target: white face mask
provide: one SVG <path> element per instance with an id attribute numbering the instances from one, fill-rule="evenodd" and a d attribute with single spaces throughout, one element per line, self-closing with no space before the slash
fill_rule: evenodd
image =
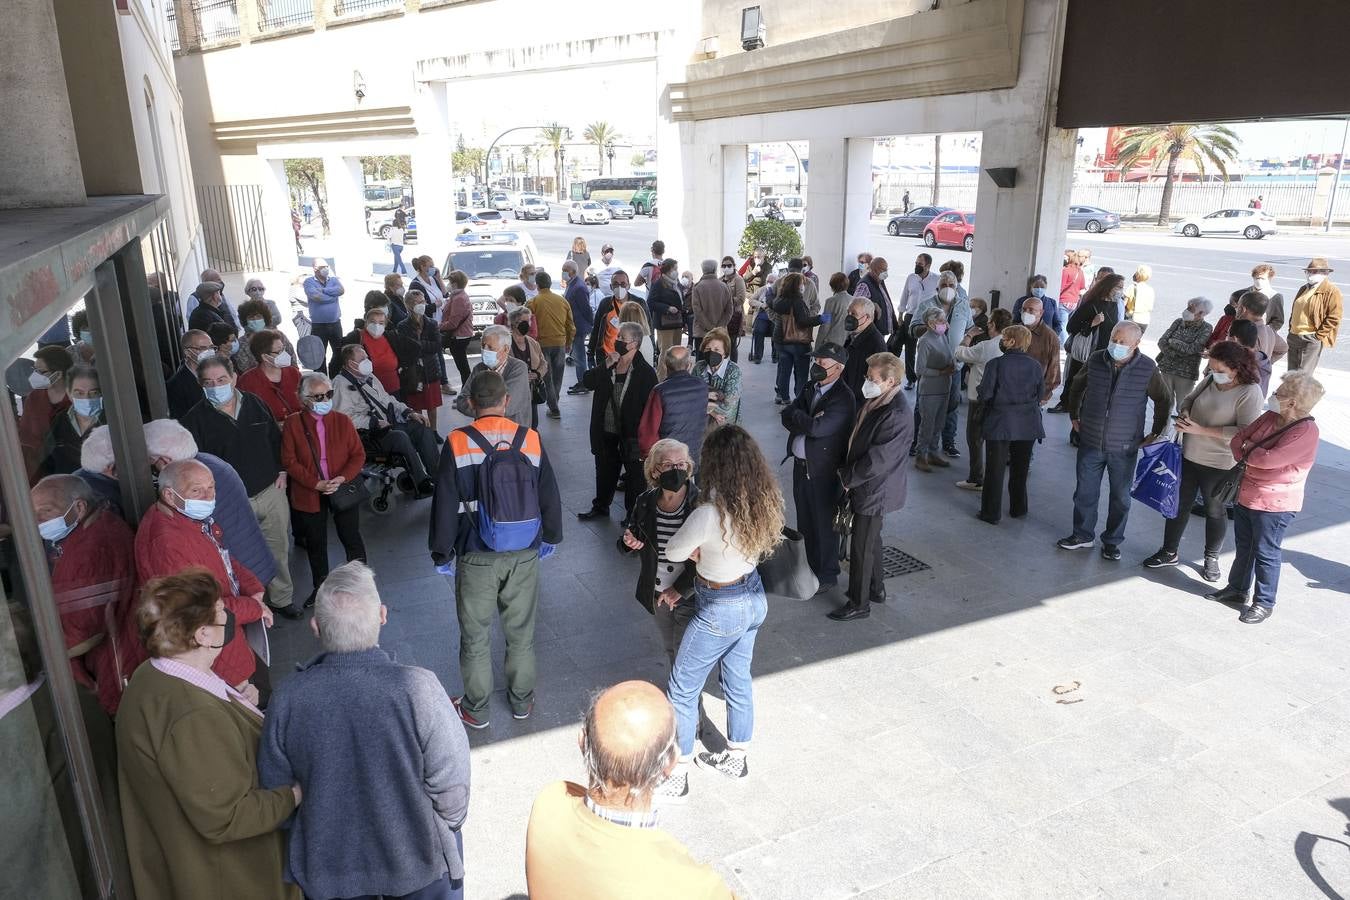
<path id="1" fill-rule="evenodd" d="M 365 377 L 369 377 L 373 372 L 373 364 L 371 360 L 367 358 L 358 362 L 357 370 L 359 374 Z"/>
<path id="2" fill-rule="evenodd" d="M 284 368 L 290 366 L 292 361 L 290 354 L 284 350 L 275 356 L 275 365 L 280 368 Z"/>
<path id="3" fill-rule="evenodd" d="M 418 303 L 413 305 L 413 313 L 416 315 L 421 316 L 425 314 L 426 308 L 426 303 Z"/>
<path id="4" fill-rule="evenodd" d="M 1033 326 L 1040 321 L 1040 316 L 1030 313 L 1024 312 L 1021 316 L 1022 323 L 1029 327 Z"/>
<path id="5" fill-rule="evenodd" d="M 1183 321 L 1193 321 L 1195 317 L 1192 311 L 1188 310 L 1183 310 L 1180 315 L 1180 319 Z"/>
<path id="6" fill-rule="evenodd" d="M 945 302 L 950 302 L 956 297 L 956 290 L 952 287 L 944 287 L 939 289 L 938 294 L 939 298 Z"/>
<path id="7" fill-rule="evenodd" d="M 613 295 L 616 300 L 624 300 L 628 294 L 628 290 L 625 286 L 613 286 Z"/>
<path id="8" fill-rule="evenodd" d="M 731 275 L 734 271 L 734 267 L 723 265 L 721 269 L 722 274 L 727 276 Z"/>
<path id="9" fill-rule="evenodd" d="M 691 283 L 689 277 L 682 276 L 679 280 L 680 285 L 683 287 L 688 287 Z"/>
<path id="10" fill-rule="evenodd" d="M 1232 374 L 1214 371 L 1210 373 L 1215 384 L 1222 385 L 1228 384 L 1232 379 Z"/>
<path id="11" fill-rule="evenodd" d="M 866 399 L 873 399 L 880 396 L 883 392 L 882 386 L 870 380 L 865 380 L 861 388 L 861 394 Z"/>
<path id="12" fill-rule="evenodd" d="M 326 279 L 329 274 L 329 270 L 326 266 L 317 270 L 316 274 L 318 278 L 322 279 Z"/>
<path id="13" fill-rule="evenodd" d="M 1277 414 L 1282 414 L 1282 409 L 1280 400 L 1277 395 L 1273 395 L 1267 399 L 1266 407 L 1267 409 Z"/>
<path id="14" fill-rule="evenodd" d="M 613 253 L 606 253 L 602 255 L 602 261 L 607 264 L 611 262 L 613 258 Z"/>
<path id="15" fill-rule="evenodd" d="M 885 281 L 888 276 L 888 270 L 884 270 L 877 276 L 880 281 Z"/>
<path id="16" fill-rule="evenodd" d="M 366 332 L 374 338 L 379 338 L 384 334 L 386 325 L 378 323 L 370 323 L 366 325 Z"/>
<path id="17" fill-rule="evenodd" d="M 1254 279 L 1253 289 L 1264 294 L 1269 291 L 1271 284 L 1270 280 L 1267 278 L 1262 277 Z"/>
<path id="18" fill-rule="evenodd" d="M 34 370 L 29 377 L 29 384 L 35 390 L 42 390 L 50 388 L 52 384 L 52 378 L 47 374 Z"/>
<path id="19" fill-rule="evenodd" d="M 1326 277 L 1326 273 L 1307 273 L 1307 282 L 1312 285 L 1316 286 L 1324 281 Z"/>

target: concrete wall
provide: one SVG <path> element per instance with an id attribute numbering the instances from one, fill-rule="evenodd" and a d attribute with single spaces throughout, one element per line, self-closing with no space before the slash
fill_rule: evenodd
<path id="1" fill-rule="evenodd" d="M 909 15 L 932 6 L 931 0 L 834 0 L 828 4 L 828 16 L 819 0 L 757 0 L 753 2 L 728 4 L 725 0 L 702 0 L 702 21 L 698 38 L 717 37 L 719 46 L 719 57 L 742 53 L 740 31 L 743 8 L 757 4 L 767 25 L 766 46 L 810 38 L 846 29 Z"/>

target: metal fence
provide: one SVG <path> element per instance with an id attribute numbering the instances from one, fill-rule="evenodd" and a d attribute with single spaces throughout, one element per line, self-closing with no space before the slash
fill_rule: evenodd
<path id="1" fill-rule="evenodd" d="M 333 0 L 333 13 L 335 17 L 352 16 L 372 12 L 403 8 L 406 4 L 404 0 Z"/>
<path id="2" fill-rule="evenodd" d="M 903 209 L 903 196 L 907 191 L 910 196 L 910 208 L 932 204 L 952 207 L 967 210 L 974 210 L 976 203 L 977 181 L 975 177 L 967 175 L 956 176 L 943 176 L 937 200 L 933 199 L 933 183 L 931 177 L 905 178 L 887 178 L 878 185 L 875 202 L 876 207 L 884 212 Z"/>
<path id="3" fill-rule="evenodd" d="M 191 0 L 190 7 L 193 17 L 196 33 L 203 44 L 237 38 L 240 33 L 239 19 L 235 0 Z"/>
<path id="4" fill-rule="evenodd" d="M 176 7 L 171 1 L 167 6 L 167 22 L 166 27 L 169 46 L 172 51 L 176 51 L 180 49 L 180 44 L 176 18 Z"/>
<path id="5" fill-rule="evenodd" d="M 196 191 L 208 259 L 211 266 L 221 271 L 265 271 L 271 268 L 264 221 L 261 185 L 198 185 Z"/>
<path id="6" fill-rule="evenodd" d="M 278 30 L 312 24 L 314 17 L 314 0 L 257 0 L 258 10 L 257 20 L 259 31 Z"/>

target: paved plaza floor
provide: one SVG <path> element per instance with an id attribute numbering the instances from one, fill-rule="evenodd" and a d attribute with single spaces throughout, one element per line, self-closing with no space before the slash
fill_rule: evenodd
<path id="1" fill-rule="evenodd" d="M 1150 572 L 1138 564 L 1161 545 L 1162 519 L 1136 503 L 1119 563 L 1053 546 L 1070 529 L 1073 459 L 1064 416 L 1050 416 L 1031 470 L 1031 515 L 992 527 L 974 519 L 979 495 L 955 489 L 964 461 L 943 473 L 911 473 L 908 507 L 887 518 L 884 539 L 930 567 L 886 582 L 891 600 L 865 620 L 837 624 L 824 616 L 839 600 L 773 598 L 754 655 L 756 729 L 748 779 L 735 783 L 695 768 L 688 805 L 664 812 L 662 824 L 746 897 L 774 900 L 841 898 L 1333 898 L 1350 896 L 1350 417 L 1347 404 L 1329 399 L 1317 410 L 1324 439 L 1305 505 L 1285 540 L 1285 564 L 1276 615 L 1260 626 L 1241 625 L 1234 609 L 1202 599 L 1200 520 L 1187 530 L 1181 567 Z M 543 419 L 540 430 L 562 487 L 565 538 L 556 556 L 543 563 L 536 646 L 540 676 L 535 716 L 522 724 L 511 719 L 503 691 L 500 631 L 494 638 L 498 686 L 488 731 L 473 734 L 473 801 L 464 831 L 469 898 L 524 897 L 524 830 L 535 793 L 556 778 L 584 781 L 576 729 L 592 691 L 631 677 L 665 684 L 666 666 L 655 625 L 633 597 L 638 564 L 616 552 L 621 503 L 610 522 L 577 522 L 593 495 L 593 469 L 587 443 L 588 397 L 563 397 L 561 422 Z M 426 549 L 427 501 L 378 517 L 363 512 L 362 528 L 390 617 L 381 643 L 401 660 L 435 670 L 451 694 L 459 693 L 458 638 L 450 583 L 433 573 Z M 745 368 L 745 422 L 775 464 L 784 449 L 768 362 Z M 306 623 L 286 623 L 273 631 L 274 681 L 316 648 Z M 713 679 L 705 706 L 721 732 L 726 714 Z M 1350 378 L 1327 372 L 1332 395 L 1350 397 Z M 308 571 L 296 558 L 297 593 L 308 590 Z M 791 511 L 790 466 L 781 466 L 782 481 Z M 441 428 L 463 421 L 446 406 Z"/>

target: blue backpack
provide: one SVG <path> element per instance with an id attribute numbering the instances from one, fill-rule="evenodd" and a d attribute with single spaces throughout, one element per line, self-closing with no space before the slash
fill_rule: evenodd
<path id="1" fill-rule="evenodd" d="M 539 470 L 522 450 L 528 429 L 519 426 L 510 445 L 503 441 L 494 446 L 474 426 L 466 426 L 463 431 L 483 450 L 484 458 L 478 467 L 476 488 L 477 500 L 477 524 L 480 539 L 487 548 L 495 552 L 504 552 L 528 549 L 534 545 L 542 526 L 538 496 Z"/>

